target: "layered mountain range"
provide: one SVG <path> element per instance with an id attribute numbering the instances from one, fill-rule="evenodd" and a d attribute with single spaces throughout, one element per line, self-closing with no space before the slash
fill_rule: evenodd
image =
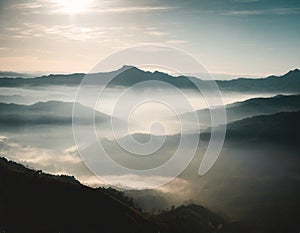
<path id="1" fill-rule="evenodd" d="M 156 71 L 157 72 L 147 72 L 131 66 L 125 66 L 118 70 L 106 73 L 97 73 L 87 74 L 81 73 L 61 75 L 50 75 L 33 78 L 0 78 L 0 87 L 22 87 L 20 86 L 34 87 L 52 85 L 59 85 L 76 86 L 80 84 L 85 77 L 86 81 L 86 84 L 97 85 L 107 84 L 108 80 L 110 80 L 110 86 L 123 86 L 128 87 L 142 81 L 160 81 L 165 82 L 177 87 L 193 89 L 196 85 L 202 88 L 214 88 L 212 81 L 204 80 L 197 78 L 181 76 L 175 77 L 168 74 Z M 252 78 L 241 78 L 225 81 L 217 80 L 216 83 L 222 92 L 246 92 L 253 93 L 257 92 L 274 93 L 278 92 L 281 93 L 296 93 L 300 91 L 300 69 L 295 69 L 281 76 L 268 76 L 270 77 L 256 79 Z"/>

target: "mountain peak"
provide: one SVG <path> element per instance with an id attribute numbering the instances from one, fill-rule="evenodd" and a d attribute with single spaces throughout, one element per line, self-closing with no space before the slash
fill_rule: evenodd
<path id="1" fill-rule="evenodd" d="M 297 68 L 293 70 L 291 70 L 287 73 L 283 76 L 291 76 L 300 75 L 300 70 Z"/>
<path id="2" fill-rule="evenodd" d="M 129 69 L 134 69 L 132 68 L 137 69 L 135 66 L 129 65 L 123 65 L 122 67 L 117 70 L 117 71 L 121 72 L 119 71 L 125 71 Z"/>

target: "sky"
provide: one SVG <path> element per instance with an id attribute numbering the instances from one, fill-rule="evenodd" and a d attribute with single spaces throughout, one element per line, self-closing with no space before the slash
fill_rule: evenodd
<path id="1" fill-rule="evenodd" d="M 174 0 L 47 0 L 0 0 L 0 70 L 23 72 L 46 72 L 59 73 L 88 72 L 100 61 L 111 54 L 126 48 L 141 45 L 155 44 L 173 46 L 194 56 L 211 73 L 241 75 L 250 75 L 259 77 L 274 74 L 279 75 L 300 67 L 300 0 L 188 0 L 184 1 Z"/>

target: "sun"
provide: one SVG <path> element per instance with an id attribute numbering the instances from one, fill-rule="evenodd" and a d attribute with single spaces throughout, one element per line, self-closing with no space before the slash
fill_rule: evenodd
<path id="1" fill-rule="evenodd" d="M 59 9 L 59 11 L 70 14 L 74 14 L 83 12 L 87 11 L 90 5 L 91 1 L 92 0 L 57 0 L 55 1 Z"/>

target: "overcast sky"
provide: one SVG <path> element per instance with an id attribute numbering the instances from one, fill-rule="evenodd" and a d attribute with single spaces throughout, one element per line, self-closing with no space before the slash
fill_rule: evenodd
<path id="1" fill-rule="evenodd" d="M 0 0 L 0 70 L 18 71 L 75 72 L 88 72 L 103 58 L 123 48 L 146 44 L 166 44 L 187 51 L 200 61 L 209 72 L 216 73 L 263 76 L 270 74 L 280 74 L 300 66 L 300 0 L 294 0 L 154 0 L 150 1 L 140 0 L 36 0 L 29 1 L 14 0 Z"/>

